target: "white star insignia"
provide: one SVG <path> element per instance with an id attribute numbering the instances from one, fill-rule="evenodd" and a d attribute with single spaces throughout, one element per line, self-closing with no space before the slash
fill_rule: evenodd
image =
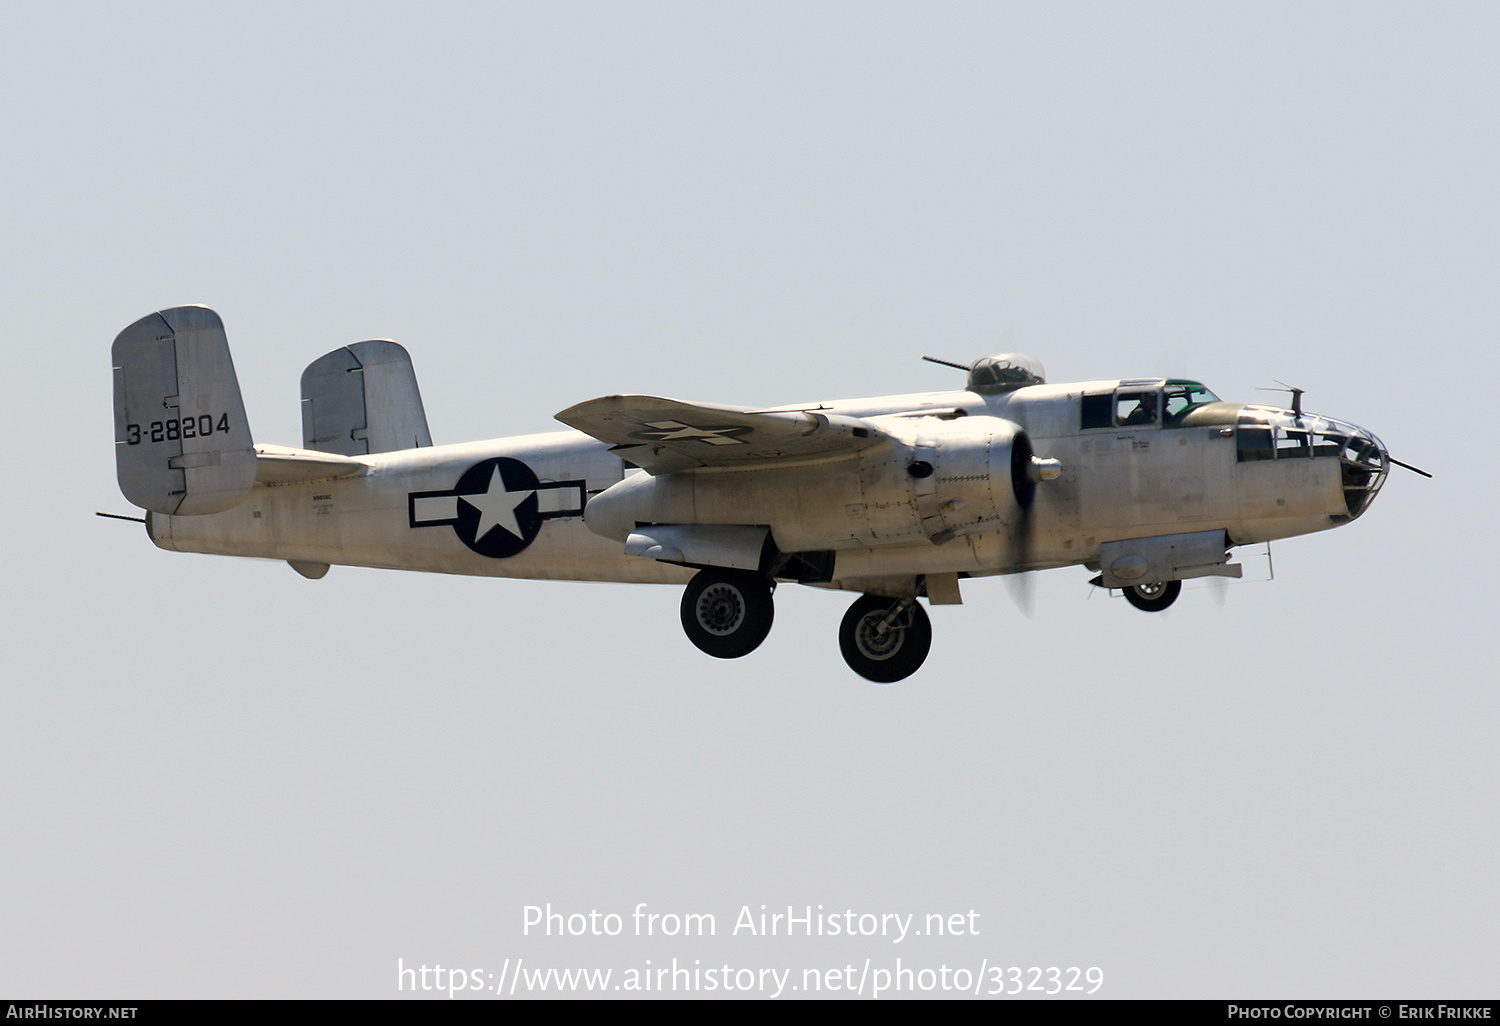
<path id="1" fill-rule="evenodd" d="M 507 491 L 497 464 L 485 493 L 458 496 L 481 514 L 475 531 L 474 542 L 479 543 L 494 527 L 499 527 L 519 539 L 525 539 L 514 513 L 523 502 L 536 494 L 535 488 L 516 491 Z"/>
<path id="2" fill-rule="evenodd" d="M 741 440 L 727 436 L 728 432 L 738 430 L 733 427 L 710 429 L 697 428 L 677 421 L 663 421 L 659 422 L 648 422 L 647 426 L 657 430 L 649 433 L 657 441 L 684 440 L 699 440 L 713 445 L 744 444 Z"/>

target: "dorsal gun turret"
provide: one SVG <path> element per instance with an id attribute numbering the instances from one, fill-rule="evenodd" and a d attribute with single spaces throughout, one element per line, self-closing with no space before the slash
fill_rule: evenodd
<path id="1" fill-rule="evenodd" d="M 1032 357 L 1021 354 L 1000 354 L 979 359 L 969 367 L 967 390 L 984 395 L 1001 393 L 1032 385 L 1045 384 L 1045 372 L 1041 363 Z"/>

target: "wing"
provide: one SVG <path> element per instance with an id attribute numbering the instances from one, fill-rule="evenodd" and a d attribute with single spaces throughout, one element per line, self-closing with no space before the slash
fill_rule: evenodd
<path id="1" fill-rule="evenodd" d="M 556 420 L 609 444 L 621 458 L 656 475 L 704 467 L 745 468 L 842 458 L 888 441 L 886 434 L 874 425 L 854 417 L 810 412 L 760 412 L 750 408 L 691 403 L 650 396 L 627 395 L 596 398 L 557 413 Z"/>

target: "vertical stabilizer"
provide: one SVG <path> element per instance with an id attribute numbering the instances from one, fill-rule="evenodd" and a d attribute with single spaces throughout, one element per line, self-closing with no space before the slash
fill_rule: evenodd
<path id="1" fill-rule="evenodd" d="M 304 448 L 353 456 L 431 446 L 432 442 L 410 357 L 402 346 L 389 340 L 368 340 L 334 350 L 308 365 L 301 378 Z"/>
<path id="2" fill-rule="evenodd" d="M 222 321 L 214 311 L 199 305 L 164 310 L 136 321 L 119 334 L 112 346 L 117 474 L 122 493 L 132 503 L 155 513 L 178 515 L 209 514 L 231 508 L 249 495 L 256 478 L 256 456 Z"/>

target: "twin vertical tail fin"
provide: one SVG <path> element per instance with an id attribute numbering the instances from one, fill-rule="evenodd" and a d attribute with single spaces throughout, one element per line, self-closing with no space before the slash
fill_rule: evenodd
<path id="1" fill-rule="evenodd" d="M 301 377 L 304 448 L 311 450 L 356 456 L 431 446 L 432 442 L 410 357 L 403 347 L 390 340 L 367 340 L 329 352 L 308 366 Z"/>
<path id="2" fill-rule="evenodd" d="M 257 457 L 222 322 L 214 310 L 188 305 L 151 314 L 122 330 L 112 346 L 117 477 L 124 496 L 137 506 L 164 515 L 202 515 L 228 510 L 248 497 L 257 480 L 257 460 L 270 466 L 269 479 L 286 474 L 286 460 L 275 456 Z M 410 357 L 403 346 L 384 340 L 371 340 L 334 350 L 310 365 L 301 378 L 305 449 L 352 457 L 432 445 Z M 317 464 L 317 474 L 329 473 L 327 465 Z"/>
<path id="3" fill-rule="evenodd" d="M 222 321 L 214 311 L 197 305 L 164 310 L 141 319 L 122 331 L 112 345 L 117 478 L 124 496 L 135 505 L 159 514 L 194 515 L 220 512 L 236 505 L 249 496 L 256 479 L 256 456 Z"/>

